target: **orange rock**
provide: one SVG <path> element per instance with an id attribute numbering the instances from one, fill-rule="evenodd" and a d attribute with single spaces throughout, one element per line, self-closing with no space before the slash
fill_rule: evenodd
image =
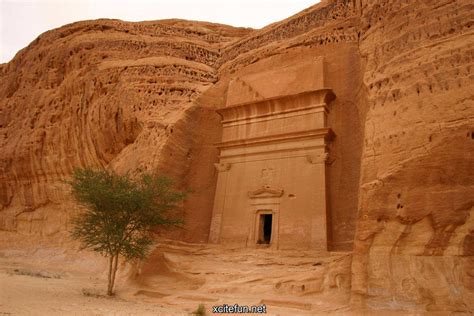
<path id="1" fill-rule="evenodd" d="M 186 227 L 161 234 L 174 239 L 205 243 L 220 224 L 211 224 L 218 176 L 213 164 L 221 163 L 216 145 L 230 135 L 222 132 L 221 117 L 227 106 L 287 96 L 320 80 L 311 76 L 311 67 L 289 71 L 287 77 L 278 71 L 287 64 L 302 65 L 321 57 L 324 61 L 324 87 L 332 90 L 336 98 L 329 103 L 326 125 L 335 135 L 326 145 L 328 155 L 325 161 L 327 246 L 330 251 L 353 251 L 350 291 L 353 307 L 421 311 L 474 311 L 473 247 L 474 159 L 473 53 L 472 8 L 471 1 L 333 0 L 329 0 L 313 6 L 292 17 L 257 30 L 200 22 L 173 20 L 133 23 L 111 20 L 77 22 L 45 33 L 16 55 L 11 62 L 0 66 L 0 230 L 23 234 L 25 240 L 50 240 L 68 244 L 68 220 L 77 210 L 63 182 L 75 167 L 99 166 L 121 171 L 158 170 L 176 178 L 179 186 L 194 190 L 182 209 Z M 238 131 L 235 135 L 241 140 L 254 134 Z M 294 226 L 295 234 L 308 235 L 308 231 Z M 227 231 L 229 240 L 240 233 Z M 281 126 L 284 133 L 295 127 Z M 274 185 L 270 192 L 283 188 Z"/>

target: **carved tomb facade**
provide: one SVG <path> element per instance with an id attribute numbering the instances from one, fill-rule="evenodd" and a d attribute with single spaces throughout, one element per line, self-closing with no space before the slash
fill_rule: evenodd
<path id="1" fill-rule="evenodd" d="M 221 243 L 252 247 L 269 247 L 277 249 L 304 249 L 327 250 L 327 231 L 326 172 L 327 144 L 334 135 L 327 125 L 330 101 L 334 98 L 332 91 L 324 85 L 324 58 L 317 58 L 308 62 L 282 67 L 265 72 L 235 78 L 229 83 L 226 106 L 217 111 L 222 116 L 223 131 L 222 142 L 216 145 L 220 151 L 219 161 L 216 165 L 218 177 L 209 239 L 210 243 Z"/>

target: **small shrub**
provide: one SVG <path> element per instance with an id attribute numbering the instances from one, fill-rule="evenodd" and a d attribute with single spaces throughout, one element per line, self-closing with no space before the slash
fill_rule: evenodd
<path id="1" fill-rule="evenodd" d="M 126 261 L 137 259 L 145 259 L 153 242 L 152 234 L 153 230 L 160 226 L 178 225 L 182 223 L 182 219 L 172 219 L 167 213 L 176 209 L 186 196 L 184 192 L 175 191 L 169 178 L 145 173 L 138 179 L 131 178 L 128 174 L 122 175 L 106 170 L 76 169 L 73 174 L 73 179 L 69 182 L 74 198 L 86 208 L 73 221 L 72 237 L 80 241 L 83 248 L 89 248 L 109 258 L 108 281 L 107 294 L 110 296 L 114 295 L 114 285 L 120 255 Z"/>
<path id="2" fill-rule="evenodd" d="M 18 275 L 22 275 L 34 277 L 50 279 L 54 278 L 55 279 L 60 279 L 61 277 L 60 275 L 42 271 L 34 271 L 23 269 L 14 269 L 12 274 Z"/>
<path id="3" fill-rule="evenodd" d="M 199 305 L 196 310 L 192 312 L 193 315 L 197 315 L 204 316 L 206 315 L 206 312 L 204 304 L 199 304 Z"/>
<path id="4" fill-rule="evenodd" d="M 98 291 L 91 289 L 87 289 L 83 288 L 82 291 L 82 295 L 87 297 L 102 298 L 106 298 L 106 296 L 102 294 L 101 295 Z"/>

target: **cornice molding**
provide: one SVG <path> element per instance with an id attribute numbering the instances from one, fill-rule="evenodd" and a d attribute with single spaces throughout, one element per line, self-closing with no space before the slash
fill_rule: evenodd
<path id="1" fill-rule="evenodd" d="M 329 128 L 320 128 L 311 130 L 288 133 L 266 136 L 257 137 L 242 139 L 232 140 L 213 144 L 220 149 L 234 147 L 243 147 L 252 146 L 285 141 L 290 141 L 295 140 L 317 138 L 323 138 L 327 140 L 333 139 L 334 135 L 333 131 Z"/>
<path id="2" fill-rule="evenodd" d="M 313 104 L 317 107 L 324 107 L 325 111 L 328 111 L 326 105 L 330 103 L 336 97 L 330 88 L 323 88 L 318 90 L 303 92 L 295 94 L 275 97 L 271 98 L 243 103 L 221 108 L 216 111 L 222 118 L 223 123 L 238 121 L 244 119 L 264 117 L 278 113 L 283 113 L 291 111 L 297 111 L 300 109 L 306 109 L 309 105 Z"/>

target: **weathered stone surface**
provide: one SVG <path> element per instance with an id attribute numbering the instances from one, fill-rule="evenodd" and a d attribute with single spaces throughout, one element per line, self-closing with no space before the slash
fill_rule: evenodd
<path id="1" fill-rule="evenodd" d="M 25 240 L 52 237 L 66 240 L 68 218 L 75 207 L 61 182 L 77 166 L 105 166 L 119 171 L 162 170 L 180 180 L 180 186 L 191 187 L 195 192 L 183 209 L 187 223 L 184 229 L 167 233 L 173 238 L 201 242 L 208 240 L 218 170 L 229 171 L 228 163 L 218 164 L 218 151 L 213 144 L 221 141 L 222 130 L 216 109 L 246 101 L 259 102 L 264 99 L 287 94 L 284 88 L 274 91 L 262 88 L 248 89 L 239 79 L 250 80 L 290 62 L 295 65 L 322 58 L 324 62 L 324 86 L 330 88 L 336 97 L 329 105 L 328 124 L 336 135 L 328 146 L 326 161 L 328 246 L 330 250 L 353 250 L 350 288 L 352 307 L 428 311 L 474 311 L 474 224 L 473 220 L 474 172 L 474 78 L 472 74 L 474 47 L 472 1 L 332 0 L 313 6 L 292 17 L 259 30 L 237 29 L 220 25 L 175 20 L 137 23 L 106 20 L 79 22 L 45 33 L 17 55 L 13 61 L 0 67 L 0 229 L 25 235 Z M 281 81 L 290 86 L 294 80 Z"/>
<path id="2" fill-rule="evenodd" d="M 226 106 L 217 110 L 222 118 L 223 131 L 222 142 L 216 144 L 220 152 L 218 166 L 227 166 L 219 169 L 211 227 L 210 242 L 231 243 L 246 247 L 270 247 L 276 249 L 308 249 L 320 251 L 327 251 L 327 222 L 326 165 L 328 144 L 333 134 L 327 122 L 329 104 L 334 98 L 332 91 L 324 86 L 324 65 L 322 57 L 305 63 L 285 65 L 257 74 L 236 78 L 229 83 Z"/>
<path id="3" fill-rule="evenodd" d="M 472 269 L 473 257 L 465 251 L 473 227 L 474 159 L 474 145 L 472 134 L 474 123 L 473 79 L 471 70 L 473 59 L 474 39 L 472 29 L 473 6 L 471 1 L 433 1 L 427 2 L 369 1 L 362 6 L 360 52 L 365 60 L 364 79 L 368 100 L 363 153 L 361 167 L 361 188 L 359 194 L 359 210 L 354 252 L 352 289 L 355 301 L 362 300 L 370 306 L 379 308 L 393 306 L 406 309 L 449 310 L 465 311 L 473 309 L 472 277 L 468 271 Z"/>
<path id="4" fill-rule="evenodd" d="M 0 229 L 39 236 L 54 235 L 65 231 L 67 220 L 71 214 L 67 209 L 74 209 L 62 180 L 68 177 L 74 167 L 97 166 L 112 168 L 122 172 L 161 169 L 180 181 L 180 185 L 194 188 L 195 193 L 189 200 L 185 218 L 189 225 L 186 231 L 174 232 L 181 238 L 197 241 L 206 241 L 211 217 L 206 210 L 212 207 L 215 179 L 212 161 L 216 159 L 216 150 L 210 146 L 219 139 L 220 132 L 217 113 L 194 105 L 193 100 L 217 80 L 218 47 L 249 31 L 214 24 L 179 21 L 132 23 L 109 20 L 99 20 L 91 22 L 79 22 L 45 33 L 18 54 L 12 62 L 2 66 L 0 81 L 0 128 L 2 135 L 0 142 L 0 210 Z"/>

